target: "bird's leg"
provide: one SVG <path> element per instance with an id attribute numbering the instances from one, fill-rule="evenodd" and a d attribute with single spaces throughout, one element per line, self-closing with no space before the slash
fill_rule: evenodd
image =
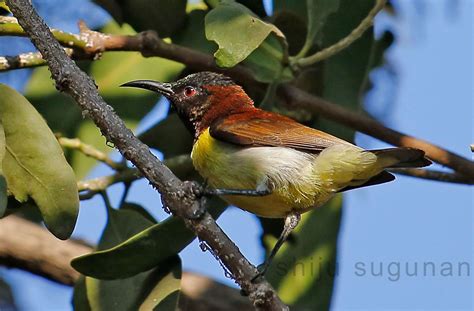
<path id="1" fill-rule="evenodd" d="M 206 188 L 208 189 L 204 189 L 204 194 L 207 195 L 215 195 L 219 196 L 226 195 L 234 195 L 253 196 L 265 196 L 271 194 L 271 191 L 268 189 L 263 190 L 253 189 L 212 189 Z"/>
<path id="2" fill-rule="evenodd" d="M 267 257 L 265 261 L 259 268 L 259 273 L 251 280 L 253 281 L 260 277 L 265 275 L 274 257 L 280 248 L 287 239 L 291 232 L 295 229 L 299 222 L 301 218 L 300 214 L 296 213 L 291 213 L 286 216 L 283 230 L 275 245 L 271 251 L 269 256 Z"/>
<path id="3" fill-rule="evenodd" d="M 203 188 L 203 195 L 209 195 L 207 196 L 215 195 L 219 196 L 226 195 L 232 195 L 255 196 L 265 196 L 271 194 L 272 191 L 266 185 L 266 184 L 259 185 L 256 189 L 236 189 L 214 188 L 208 188 L 207 185 L 207 180 L 206 178 Z"/>

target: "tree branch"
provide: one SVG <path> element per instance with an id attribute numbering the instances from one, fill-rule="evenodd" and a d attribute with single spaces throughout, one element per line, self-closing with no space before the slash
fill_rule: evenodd
<path id="1" fill-rule="evenodd" d="M 80 274 L 70 266 L 70 260 L 75 257 L 82 255 L 91 251 L 91 247 L 72 240 L 65 241 L 57 239 L 42 227 L 15 215 L 11 215 L 0 220 L 0 263 L 5 266 L 19 268 L 34 273 L 63 284 L 72 285 L 78 278 Z"/>
<path id="2" fill-rule="evenodd" d="M 454 183 L 461 184 L 474 185 L 474 179 L 470 179 L 465 177 L 465 176 L 454 173 L 445 172 L 433 170 L 412 168 L 395 168 L 390 170 L 391 172 L 402 175 L 415 177 L 430 180 L 444 182 Z"/>
<path id="3" fill-rule="evenodd" d="M 90 199 L 97 194 L 105 190 L 112 185 L 118 183 L 130 183 L 143 177 L 139 170 L 136 168 L 127 168 L 111 175 L 103 176 L 78 182 L 77 184 L 79 192 L 84 192 L 80 194 L 80 200 L 86 200 Z M 164 160 L 165 165 L 178 175 L 187 175 L 192 169 L 192 164 L 189 155 L 181 155 Z"/>
<path id="4" fill-rule="evenodd" d="M 385 7 L 386 0 L 376 0 L 375 6 L 371 9 L 369 13 L 361 22 L 357 27 L 353 29 L 351 33 L 336 43 L 310 56 L 301 58 L 297 56 L 298 57 L 293 58 L 293 65 L 297 67 L 305 67 L 310 66 L 316 63 L 326 59 L 338 53 L 351 45 L 352 43 L 360 38 L 366 30 L 370 28 L 373 24 L 374 17 Z M 300 52 L 300 54 L 305 54 Z M 305 52 L 304 50 L 301 52 Z"/>
<path id="5" fill-rule="evenodd" d="M 79 278 L 80 274 L 70 266 L 71 259 L 92 251 L 93 247 L 77 240 L 59 240 L 42 227 L 36 224 L 14 215 L 0 219 L 0 264 L 13 268 L 21 269 L 71 287 Z M 239 291 L 212 280 L 206 277 L 192 273 L 186 272 L 182 275 L 180 303 L 184 310 L 252 310 L 251 306 L 246 298 L 240 295 Z"/>
<path id="6" fill-rule="evenodd" d="M 117 162 L 113 161 L 107 154 L 97 149 L 93 146 L 85 143 L 80 140 L 81 139 L 76 138 L 70 139 L 72 138 L 59 137 L 58 141 L 63 148 L 67 148 L 79 151 L 88 157 L 90 157 L 98 161 L 102 162 L 111 168 L 115 170 L 120 171 L 126 168 L 124 164 Z"/>
<path id="7" fill-rule="evenodd" d="M 255 307 L 270 310 L 283 310 L 288 308 L 281 301 L 269 283 L 262 278 L 255 282 L 251 281 L 258 271 L 242 254 L 234 243 L 228 238 L 207 211 L 201 212 L 200 199 L 197 195 L 196 186 L 192 183 L 182 182 L 160 161 L 153 155 L 147 146 L 134 136 L 124 123 L 103 100 L 98 93 L 94 83 L 66 54 L 56 40 L 48 27 L 33 8 L 29 0 L 6 0 L 8 6 L 32 42 L 41 53 L 46 61 L 59 90 L 67 93 L 73 97 L 85 115 L 89 116 L 95 123 L 109 142 L 113 143 L 125 158 L 131 161 L 161 194 L 164 205 L 175 215 L 183 218 L 186 226 L 196 234 L 201 240 L 205 241 L 220 260 L 231 273 L 234 279 L 249 296 Z"/>

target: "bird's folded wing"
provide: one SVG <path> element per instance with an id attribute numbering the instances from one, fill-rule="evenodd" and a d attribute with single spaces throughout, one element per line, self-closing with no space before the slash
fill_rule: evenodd
<path id="1" fill-rule="evenodd" d="M 210 125 L 210 135 L 214 138 L 226 142 L 247 147 L 262 146 L 286 147 L 314 153 L 318 153 L 328 147 L 338 144 L 352 145 L 350 143 L 326 133 L 303 125 L 291 119 L 284 116 L 260 110 L 240 113 L 220 118 Z"/>

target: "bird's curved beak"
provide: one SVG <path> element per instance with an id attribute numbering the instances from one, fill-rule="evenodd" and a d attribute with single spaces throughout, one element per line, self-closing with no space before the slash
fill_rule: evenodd
<path id="1" fill-rule="evenodd" d="M 172 88 L 172 84 L 170 83 L 163 83 L 151 80 L 134 80 L 136 81 L 131 81 L 121 85 L 121 87 L 133 87 L 145 89 L 153 91 L 161 94 L 167 97 L 174 95 L 174 92 Z"/>

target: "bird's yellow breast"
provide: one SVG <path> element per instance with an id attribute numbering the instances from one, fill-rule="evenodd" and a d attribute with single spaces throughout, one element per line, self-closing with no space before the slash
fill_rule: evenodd
<path id="1" fill-rule="evenodd" d="M 355 146 L 337 145 L 326 149 L 318 155 L 308 153 L 285 147 L 243 147 L 219 141 L 211 137 L 207 128 L 198 138 L 193 147 L 191 156 L 196 169 L 211 186 L 216 188 L 253 190 L 258 189 L 268 189 L 272 191 L 270 195 L 262 197 L 238 196 L 225 196 L 228 202 L 243 209 L 264 217 L 284 217 L 293 210 L 305 211 L 323 204 L 332 197 L 336 191 L 350 184 L 353 179 L 367 179 L 379 172 L 374 165 L 377 157 Z"/>

